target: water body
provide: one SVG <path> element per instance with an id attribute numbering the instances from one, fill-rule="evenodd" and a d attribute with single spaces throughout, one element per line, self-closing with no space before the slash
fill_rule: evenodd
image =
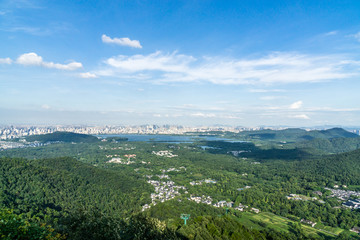
<path id="1" fill-rule="evenodd" d="M 175 143 L 193 143 L 197 141 L 217 141 L 238 142 L 244 142 L 242 141 L 234 141 L 234 139 L 220 138 L 222 137 L 212 136 L 199 136 L 177 135 L 162 135 L 140 134 L 109 134 L 107 135 L 94 135 L 94 136 L 102 138 L 112 137 L 116 137 L 127 138 L 129 142 L 154 142 Z"/>

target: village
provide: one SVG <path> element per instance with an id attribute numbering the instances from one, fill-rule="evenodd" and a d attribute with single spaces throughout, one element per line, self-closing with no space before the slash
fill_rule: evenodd
<path id="1" fill-rule="evenodd" d="M 176 197 L 181 195 L 179 190 L 182 189 L 184 194 L 188 194 L 187 188 L 184 186 L 177 186 L 174 182 L 170 180 L 170 176 L 163 173 L 165 173 L 174 171 L 179 173 L 180 169 L 186 170 L 184 166 L 178 168 L 170 168 L 166 170 L 162 169 L 160 170 L 162 173 L 161 175 L 154 175 L 160 179 L 168 179 L 168 181 L 163 181 L 151 180 L 153 177 L 153 175 L 145 175 L 145 177 L 149 179 L 147 182 L 154 186 L 155 193 L 151 193 L 151 203 L 143 205 L 142 212 L 150 208 L 160 202 L 168 201 Z M 199 203 L 210 205 L 214 207 L 227 209 L 232 208 L 238 211 L 243 211 L 249 207 L 240 203 L 237 207 L 234 207 L 234 202 L 231 201 L 229 202 L 223 200 L 217 202 L 213 204 L 213 198 L 210 196 L 201 195 L 203 196 L 193 196 L 192 194 L 187 198 L 189 201 L 193 201 L 199 204 Z M 207 184 L 214 184 L 218 181 L 211 179 L 205 179 L 203 180 L 195 181 L 191 181 L 190 185 L 194 186 L 198 185 Z M 250 212 L 251 211 L 259 214 L 260 210 L 256 208 L 250 208 Z M 238 188 L 242 190 L 251 188 L 251 186 L 246 186 L 243 188 Z M 181 201 L 181 199 L 178 200 Z"/>
<path id="2" fill-rule="evenodd" d="M 161 151 L 157 151 L 159 152 L 153 151 L 152 150 L 152 154 L 154 154 L 158 156 L 162 156 L 170 158 L 176 157 L 179 155 L 174 155 L 171 151 L 165 150 Z"/>
<path id="3" fill-rule="evenodd" d="M 337 189 L 325 188 L 325 190 L 327 190 L 331 191 L 332 195 L 328 196 L 329 197 L 337 197 L 339 199 L 344 201 L 349 199 L 349 198 L 353 196 L 360 197 L 360 192 L 353 191 L 347 190 Z M 337 185 L 333 186 L 335 187 L 335 188 L 339 186 Z"/>

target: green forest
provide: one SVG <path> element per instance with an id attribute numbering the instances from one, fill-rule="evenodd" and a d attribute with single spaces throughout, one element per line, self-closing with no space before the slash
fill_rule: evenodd
<path id="1" fill-rule="evenodd" d="M 5 239 L 292 239 L 360 239 L 358 234 L 350 230 L 360 226 L 360 210 L 346 205 L 360 198 L 360 137 L 342 129 L 337 128 L 321 131 L 307 131 L 300 129 L 290 129 L 278 131 L 264 130 L 235 133 L 225 132 L 210 132 L 203 134 L 228 139 L 212 141 L 199 138 L 193 133 L 195 141 L 182 143 L 154 142 L 133 142 L 121 137 L 112 137 L 100 139 L 95 136 L 62 132 L 28 137 L 14 141 L 47 143 L 41 146 L 0 150 L 0 238 Z M 186 223 L 182 217 L 188 215 Z"/>

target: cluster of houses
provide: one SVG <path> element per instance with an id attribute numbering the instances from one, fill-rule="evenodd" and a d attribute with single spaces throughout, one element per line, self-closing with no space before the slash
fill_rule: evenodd
<path id="1" fill-rule="evenodd" d="M 360 234 L 360 227 L 356 226 L 351 229 L 350 230 L 350 231 Z"/>
<path id="2" fill-rule="evenodd" d="M 120 155 L 114 154 L 112 155 L 106 155 L 107 158 L 120 157 Z"/>
<path id="3" fill-rule="evenodd" d="M 157 202 L 162 202 L 170 200 L 174 198 L 179 195 L 180 195 L 179 190 L 181 189 L 185 190 L 187 189 L 183 186 L 178 186 L 172 181 L 170 181 L 164 182 L 165 181 L 148 180 L 148 184 L 149 183 L 155 187 L 155 193 L 151 193 L 151 196 L 152 204 L 156 206 Z"/>
<path id="4" fill-rule="evenodd" d="M 134 161 L 130 161 L 128 158 L 128 160 L 124 160 L 120 158 L 113 158 L 106 163 L 114 163 L 123 164 L 127 165 L 135 163 Z"/>
<path id="5" fill-rule="evenodd" d="M 111 148 L 99 145 L 99 148 L 102 150 L 127 150 L 127 151 L 136 149 L 136 147 L 124 147 L 126 148 L 122 147 L 111 147 Z"/>
<path id="6" fill-rule="evenodd" d="M 186 168 L 184 166 L 180 166 L 182 167 L 179 167 L 179 169 L 174 168 L 170 168 L 166 170 L 162 169 L 160 171 L 164 173 L 167 172 L 173 172 L 171 171 L 180 172 L 182 168 L 183 169 L 186 171 Z"/>
<path id="7" fill-rule="evenodd" d="M 127 159 L 128 160 L 123 160 L 123 159 L 118 156 L 120 155 L 115 154 L 113 155 L 106 155 L 107 158 L 111 157 L 113 158 L 106 162 L 109 163 L 114 163 L 123 164 L 127 165 L 135 163 L 134 161 L 131 161 L 131 158 L 136 158 L 136 154 L 128 154 L 124 155 Z M 145 163 L 147 162 L 143 162 L 141 163 Z"/>
<path id="8" fill-rule="evenodd" d="M 244 205 L 240 203 L 239 206 L 234 208 L 236 210 L 240 211 L 244 211 L 245 208 L 249 208 L 248 207 L 247 205 Z"/>
<path id="9" fill-rule="evenodd" d="M 159 178 L 162 179 L 169 179 L 171 178 L 167 175 L 163 174 L 159 175 L 155 175 Z"/>
<path id="10" fill-rule="evenodd" d="M 165 150 L 161 151 L 157 151 L 159 152 L 152 151 L 152 154 L 154 154 L 158 156 L 162 156 L 170 158 L 176 157 L 179 155 L 174 155 L 171 151 Z"/>
<path id="11" fill-rule="evenodd" d="M 129 161 L 131 158 L 136 158 L 136 154 L 125 154 L 127 155 L 123 155 L 128 158 Z"/>
<path id="12" fill-rule="evenodd" d="M 229 154 L 230 152 L 233 156 L 238 157 L 239 155 L 240 154 L 244 152 L 252 152 L 250 150 L 248 151 L 240 150 L 238 151 L 232 151 L 226 152 Z"/>
<path id="13" fill-rule="evenodd" d="M 326 202 L 322 200 L 317 198 L 318 197 L 310 197 L 298 194 L 289 194 L 289 195 L 285 197 L 289 200 L 309 201 L 316 201 L 316 200 L 320 203 L 324 204 Z M 320 196 L 323 194 L 320 192 L 318 192 L 318 195 Z M 315 194 L 317 193 L 315 192 L 314 192 Z"/>
<path id="14" fill-rule="evenodd" d="M 161 181 L 151 180 L 153 175 L 144 175 L 149 179 L 147 182 L 151 184 L 155 189 L 155 193 L 151 193 L 151 204 L 145 204 L 142 208 L 142 212 L 152 207 L 151 206 L 155 205 L 159 202 L 164 202 L 172 199 L 180 195 L 179 189 L 183 189 L 185 194 L 187 194 L 186 187 L 182 186 L 178 186 L 172 181 Z M 209 205 L 220 208 L 226 207 L 229 208 L 233 208 L 234 202 L 220 201 L 214 204 L 213 203 L 213 199 L 209 196 L 196 196 L 190 195 L 188 200 Z M 162 174 L 160 175 L 154 175 L 156 176 L 161 179 L 170 179 L 170 177 L 163 173 L 175 171 L 181 171 L 178 169 L 174 168 L 170 168 L 166 170 L 161 170 Z M 217 181 L 212 179 L 205 179 L 203 180 L 190 182 L 191 185 L 200 185 L 204 183 L 217 183 Z M 245 211 L 243 210 L 249 207 L 241 204 L 233 209 L 240 211 Z M 252 208 L 249 210 L 256 213 L 260 213 L 260 209 Z M 251 186 L 246 186 L 240 190 L 251 188 Z M 180 169 L 187 169 L 184 167 L 180 167 Z M 159 152 L 164 152 L 163 150 Z"/>
<path id="15" fill-rule="evenodd" d="M 319 196 L 322 196 L 324 194 L 320 191 L 314 191 L 313 194 L 315 194 Z"/>
<path id="16" fill-rule="evenodd" d="M 344 201 L 348 199 L 352 196 L 355 196 L 360 197 L 360 192 L 352 191 L 348 190 L 334 189 L 328 188 L 324 188 L 327 190 L 331 191 L 332 193 L 333 194 L 328 197 L 337 197 L 339 199 Z"/>
<path id="17" fill-rule="evenodd" d="M 130 154 L 132 155 L 123 155 L 128 158 L 126 159 L 128 160 L 123 160 L 122 158 L 118 157 L 112 157 L 115 156 L 119 156 L 117 155 L 106 155 L 106 157 L 111 157 L 113 158 L 106 163 L 114 163 L 123 164 L 127 165 L 135 163 L 134 161 L 131 161 L 131 158 L 136 158 L 136 155 L 134 154 Z"/>
<path id="18" fill-rule="evenodd" d="M 297 194 L 289 194 L 289 195 L 285 197 L 289 200 L 299 200 L 304 201 L 313 200 L 317 200 L 317 198 L 315 197 L 308 197 L 303 195 Z"/>
<path id="19" fill-rule="evenodd" d="M 25 143 L 16 142 L 0 141 L 0 150 L 10 149 L 17 148 L 37 147 L 49 145 L 51 143 L 45 143 L 35 142 L 29 143 L 23 144 Z"/>
<path id="20" fill-rule="evenodd" d="M 318 223 L 314 222 L 310 221 L 310 220 L 303 219 L 302 218 L 300 222 L 311 226 L 312 227 L 313 227 Z"/>
<path id="21" fill-rule="evenodd" d="M 154 176 L 152 175 L 146 175 L 144 176 L 150 180 L 146 181 L 151 184 L 155 189 L 155 193 L 151 193 L 151 200 L 152 202 L 150 206 L 150 204 L 146 204 L 142 207 L 142 211 L 144 211 L 150 208 L 152 204 L 153 205 L 155 205 L 159 202 L 164 202 L 172 199 L 176 197 L 177 196 L 181 195 L 179 191 L 181 189 L 183 189 L 187 194 L 186 188 L 183 186 L 178 186 L 172 181 L 160 181 L 152 180 L 150 179 Z M 163 173 L 174 171 L 181 171 L 178 169 L 174 168 L 170 168 L 166 170 L 161 170 L 162 174 L 160 175 L 154 175 L 157 177 L 161 179 L 170 179 L 170 177 Z M 187 169 L 184 167 L 180 167 L 180 169 Z"/>
<path id="22" fill-rule="evenodd" d="M 151 208 L 151 206 L 152 205 L 146 204 L 142 206 L 142 211 L 144 211 Z"/>
<path id="23" fill-rule="evenodd" d="M 225 207 L 232 208 L 234 203 L 230 201 L 230 202 L 223 201 L 219 201 L 219 202 L 213 205 L 213 206 L 218 207 Z M 243 211 L 247 208 L 249 207 L 246 205 L 242 205 L 244 204 L 240 203 L 239 206 L 234 208 L 234 209 L 239 211 Z M 258 209 L 253 207 L 249 209 L 251 210 L 249 211 L 251 211 L 255 213 L 259 213 L 261 211 Z"/>
<path id="24" fill-rule="evenodd" d="M 159 170 L 164 173 L 169 172 L 176 171 L 174 172 L 178 172 L 181 170 L 174 168 L 170 168 L 166 170 L 164 169 Z"/>
<path id="25" fill-rule="evenodd" d="M 350 199 L 347 201 L 341 204 L 345 207 L 352 209 L 360 209 L 360 198 L 358 199 Z"/>
<path id="26" fill-rule="evenodd" d="M 191 194 L 189 199 L 187 200 L 194 201 L 197 203 L 203 203 L 209 205 L 211 205 L 218 208 L 233 208 L 233 207 L 234 203 L 235 202 L 229 201 L 231 202 L 224 201 L 220 201 L 214 204 L 212 204 L 213 200 L 210 196 L 206 196 L 204 195 L 200 197 L 201 196 L 193 196 Z M 240 211 L 244 211 L 244 210 L 249 207 L 240 203 L 239 206 L 235 207 L 234 208 L 236 210 Z M 260 211 L 259 209 L 255 208 L 250 208 L 250 211 L 257 213 L 261 212 Z"/>
<path id="27" fill-rule="evenodd" d="M 208 179 L 203 179 L 205 180 L 194 181 L 190 182 L 190 185 L 194 186 L 195 185 L 202 185 L 204 183 L 210 183 L 214 184 L 218 182 L 216 180 Z"/>
<path id="28" fill-rule="evenodd" d="M 345 190 L 337 189 L 325 188 L 325 190 L 329 190 L 332 194 L 327 197 L 337 197 L 339 200 L 346 201 L 342 203 L 342 206 L 345 207 L 352 209 L 360 209 L 360 198 L 358 199 L 349 199 L 352 197 L 356 196 L 360 196 L 360 192 Z M 287 199 L 296 200 L 308 201 L 309 200 L 317 200 L 317 198 L 315 197 L 309 197 L 297 194 L 289 194 L 291 195 L 287 196 L 286 195 Z M 323 193 L 319 191 L 314 191 L 313 193 L 319 196 L 323 196 Z M 318 200 L 318 202 L 322 203 L 326 203 L 322 200 Z M 340 206 L 338 207 L 334 207 L 336 208 L 340 208 Z"/>
<path id="29" fill-rule="evenodd" d="M 212 206 L 217 207 L 225 207 L 232 208 L 234 203 L 231 201 L 230 202 L 224 201 L 220 201 L 216 203 Z"/>
<path id="30" fill-rule="evenodd" d="M 246 189 L 250 189 L 252 187 L 250 186 L 246 186 L 243 188 L 239 188 L 236 190 L 241 191 Z"/>
<path id="31" fill-rule="evenodd" d="M 116 158 L 118 157 L 114 158 L 110 159 L 112 160 L 107 161 L 107 163 L 117 163 L 122 164 L 123 163 L 121 158 Z"/>
<path id="32" fill-rule="evenodd" d="M 287 197 L 286 195 L 287 199 L 295 200 L 310 201 L 308 200 L 315 201 L 319 198 L 315 197 L 310 197 L 298 194 L 289 194 Z"/>
<path id="33" fill-rule="evenodd" d="M 210 196 L 204 196 L 204 195 L 200 197 L 196 196 L 194 196 L 190 195 L 190 199 L 189 197 L 188 200 L 193 201 L 195 201 L 197 203 L 202 203 L 206 204 L 211 205 L 213 200 Z"/>

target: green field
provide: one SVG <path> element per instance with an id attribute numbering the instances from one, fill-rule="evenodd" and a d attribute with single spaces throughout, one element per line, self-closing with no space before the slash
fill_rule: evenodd
<path id="1" fill-rule="evenodd" d="M 324 226 L 323 224 L 318 224 L 314 227 L 317 229 L 321 229 L 326 231 L 331 232 L 337 235 L 344 231 L 344 230 L 340 228 L 336 228 L 328 226 Z"/>
<path id="2" fill-rule="evenodd" d="M 242 223 L 250 228 L 254 228 L 260 230 L 264 227 L 272 228 L 280 231 L 289 232 L 291 224 L 296 222 L 291 220 L 271 213 L 265 212 L 257 214 L 247 212 L 243 212 L 239 218 Z M 327 237 L 331 238 L 339 234 L 343 231 L 342 229 L 329 227 L 325 227 L 325 231 L 321 229 L 311 228 L 313 227 L 302 224 L 301 226 L 303 230 L 306 234 L 316 234 L 323 235 Z M 266 225 L 261 226 L 261 223 L 265 223 Z"/>

